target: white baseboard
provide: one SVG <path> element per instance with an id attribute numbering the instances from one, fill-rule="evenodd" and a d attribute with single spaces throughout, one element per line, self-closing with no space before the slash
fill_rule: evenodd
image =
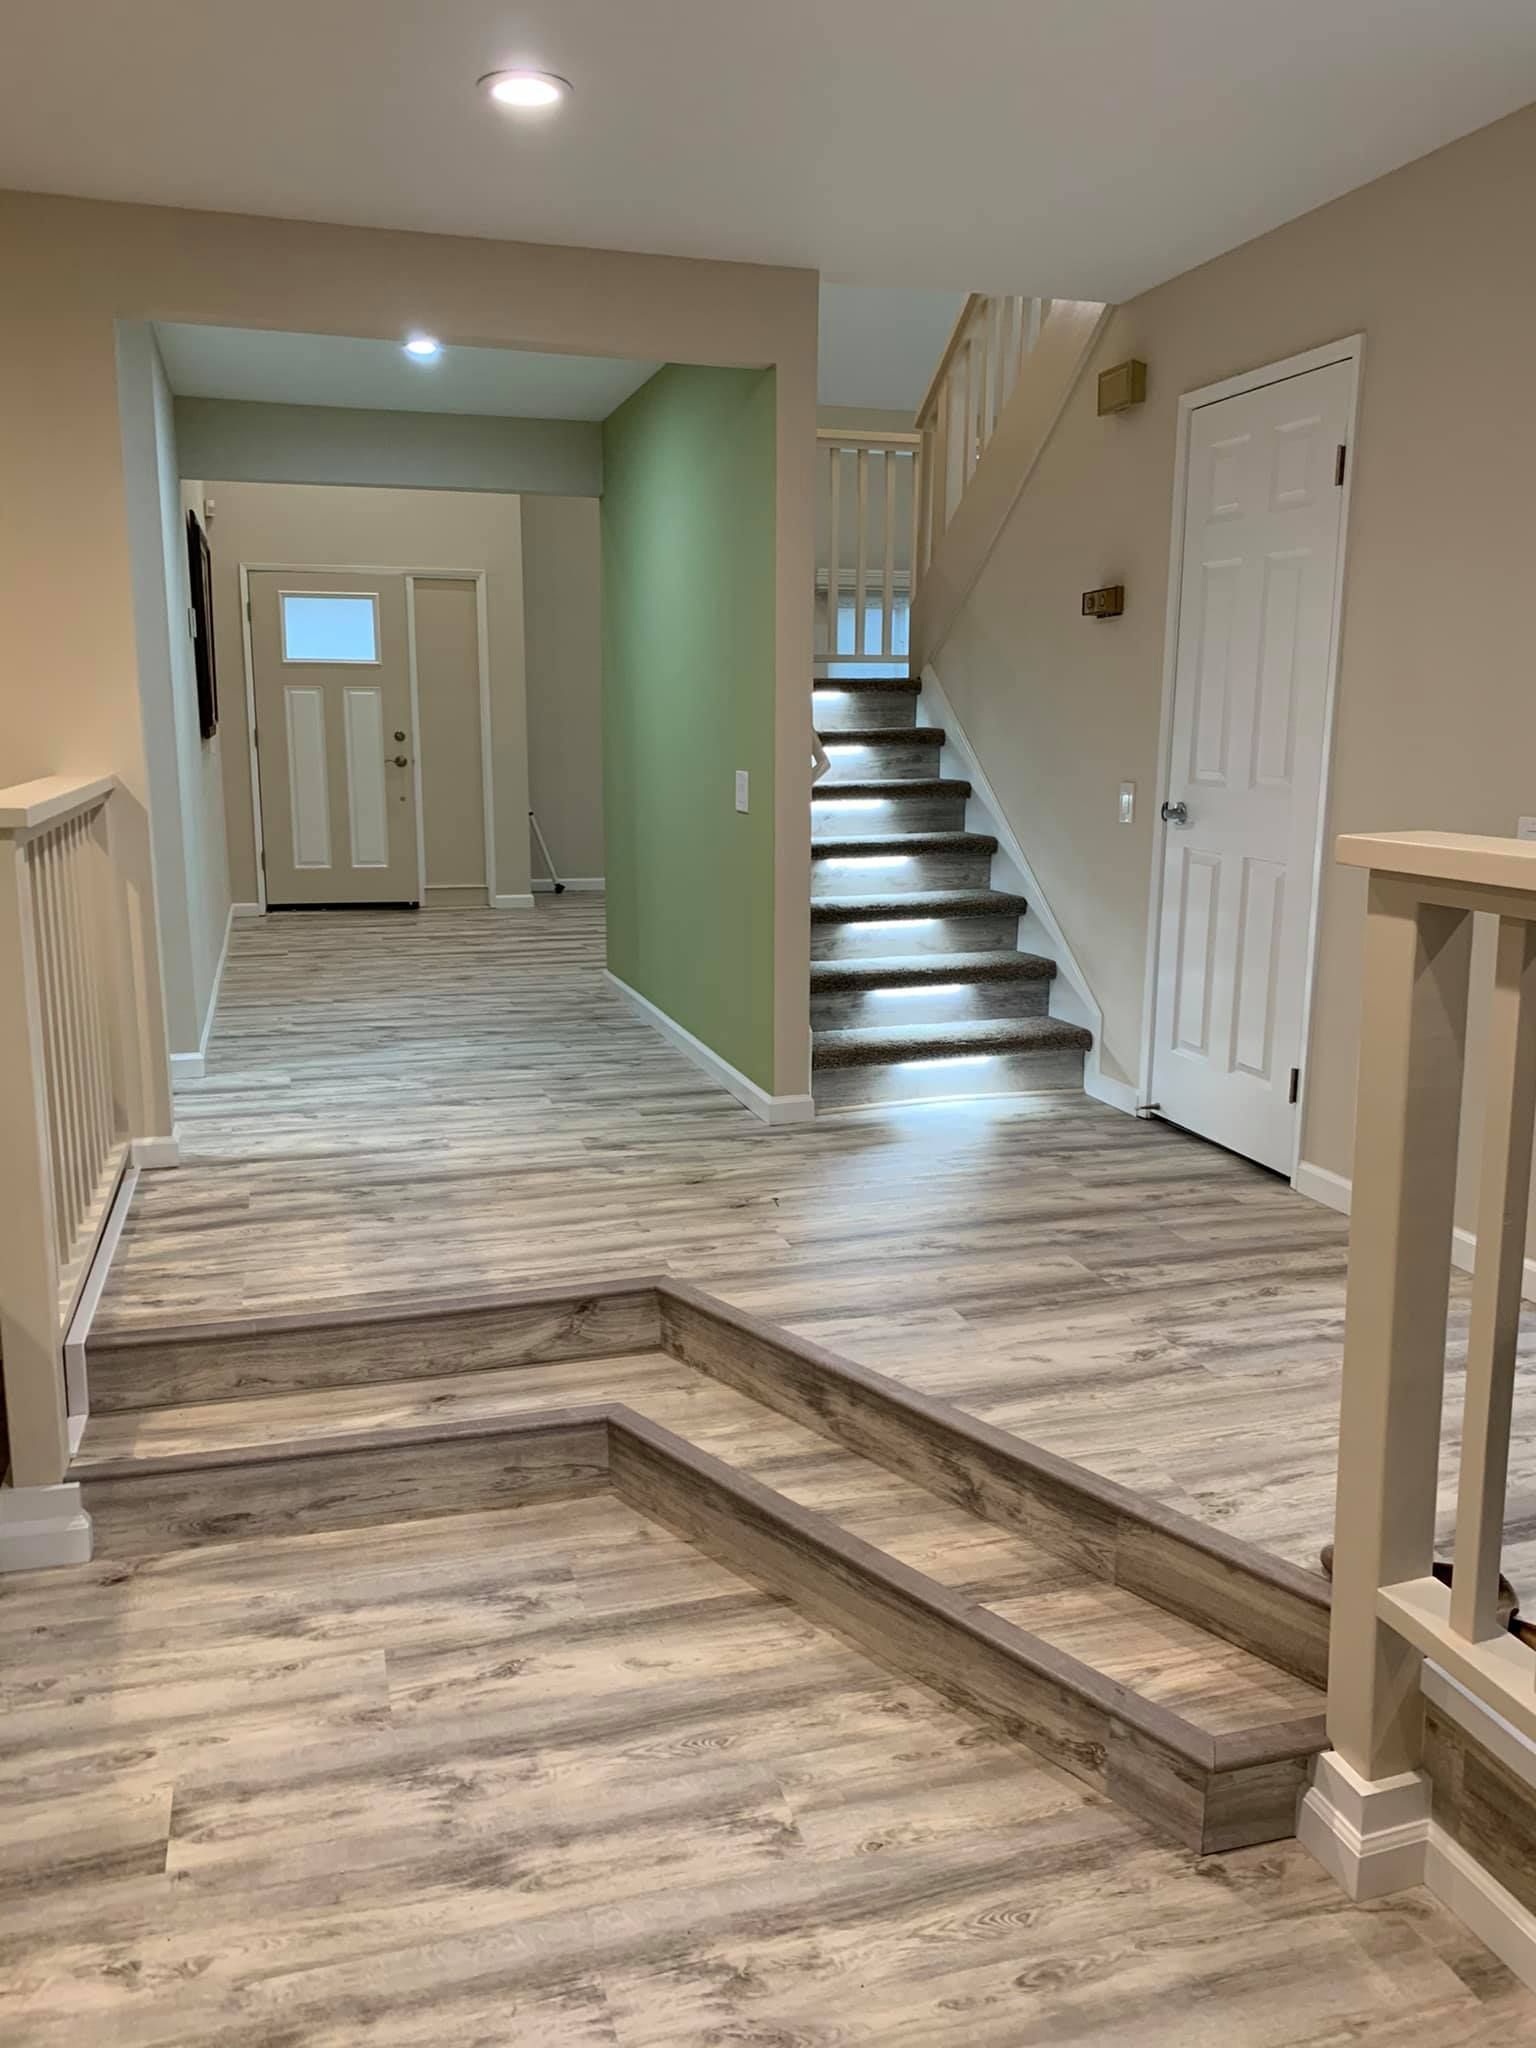
<path id="1" fill-rule="evenodd" d="M 1372 1900 L 1423 1882 L 1430 1821 L 1430 1781 L 1421 1771 L 1374 1782 L 1363 1779 L 1335 1752 L 1329 1749 L 1314 1759 L 1312 1784 L 1301 1801 L 1297 1825 L 1298 1838 L 1352 1900 Z"/>
<path id="2" fill-rule="evenodd" d="M 490 899 L 490 907 L 501 910 L 531 910 L 534 906 L 534 899 L 531 893 L 525 894 L 493 894 Z"/>
<path id="3" fill-rule="evenodd" d="M 1524 1983 L 1536 1988 L 1536 1916 L 1508 1891 L 1431 1815 L 1429 1780 L 1417 1772 L 1373 1786 L 1362 1780 L 1331 1750 L 1316 1759 L 1313 1785 L 1303 1799 L 1298 1816 L 1297 1838 L 1353 1900 L 1374 1900 L 1421 1885 L 1458 1918 Z"/>
<path id="4" fill-rule="evenodd" d="M 19 1488 L 7 1484 L 0 1488 L 0 1572 L 30 1570 L 90 1562 L 92 1551 L 92 1523 L 83 1506 L 79 1483 L 65 1482 L 57 1485 Z"/>
<path id="5" fill-rule="evenodd" d="M 78 1440 L 89 1414 L 89 1394 L 85 1346 L 128 1215 L 141 1169 L 131 1158 L 123 1172 L 65 1336 L 63 1354 L 72 1451 L 78 1448 Z"/>
<path id="6" fill-rule="evenodd" d="M 198 1049 L 194 1052 L 170 1052 L 169 1059 L 172 1082 L 198 1080 L 205 1077 L 207 1048 L 213 1025 L 227 959 L 233 922 L 236 914 L 259 914 L 259 906 L 231 905 L 227 913 L 224 933 L 200 1033 Z"/>
<path id="7" fill-rule="evenodd" d="M 173 1053 L 168 1054 L 173 1085 L 179 1081 L 201 1080 L 205 1074 L 205 1056 L 202 1052 L 190 1053 Z"/>
<path id="8" fill-rule="evenodd" d="M 1343 1175 L 1304 1161 L 1299 1161 L 1291 1182 L 1297 1191 L 1345 1215 L 1351 1212 L 1352 1182 Z M 1474 1268 L 1477 1242 L 1475 1233 L 1458 1227 L 1452 1231 L 1451 1261 L 1458 1269 L 1471 1272 Z M 1528 1256 L 1523 1263 L 1522 1295 L 1527 1299 L 1536 1300 L 1536 1260 Z"/>
<path id="9" fill-rule="evenodd" d="M 258 917 L 265 914 L 263 906 L 258 902 L 236 902 L 231 905 L 230 914 L 232 918 Z"/>
<path id="10" fill-rule="evenodd" d="M 999 854 L 1016 872 L 1029 909 L 1020 931 L 1020 950 L 1041 952 L 1055 962 L 1058 976 L 1052 987 L 1051 1013 L 1084 1025 L 1093 1035 L 1093 1045 L 1085 1056 L 1083 1089 L 1091 1098 L 1133 1115 L 1137 1109 L 1136 1087 L 1104 1075 L 1099 1064 L 1103 1032 L 1102 1011 L 1071 946 L 1054 915 L 1037 876 L 931 663 L 923 668 L 919 718 L 942 728 L 946 736 L 945 752 L 954 752 L 959 770 L 972 785 L 972 803 L 985 812 L 984 827 L 997 839 Z M 1004 880 L 994 882 L 993 887 L 1008 886 Z"/>
<path id="11" fill-rule="evenodd" d="M 1447 1831 L 1432 1821 L 1426 1845 L 1423 1882 L 1436 1899 L 1459 1918 L 1525 1984 L 1536 1989 L 1536 1917 L 1488 1873 Z"/>
<path id="12" fill-rule="evenodd" d="M 657 1032 L 768 1125 L 781 1125 L 814 1120 L 815 1106 L 811 1095 L 775 1096 L 761 1088 L 612 971 L 605 969 L 605 979 Z"/>
<path id="13" fill-rule="evenodd" d="M 605 888 L 605 876 L 572 877 L 561 877 L 564 891 L 571 893 L 603 892 Z M 536 893 L 554 893 L 555 885 L 551 880 L 540 878 L 532 881 L 531 888 Z"/>
<path id="14" fill-rule="evenodd" d="M 134 1166 L 148 1170 L 157 1170 L 176 1167 L 181 1163 L 180 1130 L 177 1124 L 170 1134 L 136 1138 L 131 1141 L 131 1161 Z"/>
<path id="15" fill-rule="evenodd" d="M 1103 1073 L 1097 1060 L 1098 1041 L 1096 1037 L 1094 1049 L 1085 1059 L 1083 1089 L 1090 1097 L 1129 1114 L 1135 1115 L 1138 1106 L 1137 1091 L 1131 1084 L 1114 1079 Z"/>

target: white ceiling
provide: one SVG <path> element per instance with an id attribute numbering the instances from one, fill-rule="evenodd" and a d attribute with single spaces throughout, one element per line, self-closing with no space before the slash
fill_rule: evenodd
<path id="1" fill-rule="evenodd" d="M 435 359 L 417 362 L 391 341 L 162 323 L 155 329 L 171 387 L 177 395 L 389 410 L 600 421 L 654 373 L 658 364 L 628 360 L 542 354 L 490 348 L 448 347 Z"/>
<path id="2" fill-rule="evenodd" d="M 916 411 L 965 301 L 963 293 L 823 284 L 820 293 L 819 402 L 824 405 Z"/>
<path id="3" fill-rule="evenodd" d="M 978 0 L 504 0 L 134 0 L 129 6 L 4 0 L 0 45 L 0 185 L 341 221 L 807 265 L 845 282 L 1123 298 L 1536 98 L 1536 5 L 1524 0 Z M 564 72 L 577 93 L 554 117 L 516 120 L 475 93 L 477 74 L 520 62 Z"/>

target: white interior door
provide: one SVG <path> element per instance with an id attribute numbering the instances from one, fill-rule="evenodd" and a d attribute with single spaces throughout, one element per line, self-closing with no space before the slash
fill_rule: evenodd
<path id="1" fill-rule="evenodd" d="M 1287 1174 L 1293 1166 L 1316 839 L 1321 801 L 1343 503 L 1342 461 L 1354 366 L 1342 361 L 1198 408 L 1192 412 L 1163 866 L 1151 1096 L 1162 1116 Z"/>
<path id="2" fill-rule="evenodd" d="M 249 576 L 251 642 L 266 890 L 270 907 L 420 902 L 414 723 L 412 713 L 404 577 L 328 572 L 260 571 Z"/>

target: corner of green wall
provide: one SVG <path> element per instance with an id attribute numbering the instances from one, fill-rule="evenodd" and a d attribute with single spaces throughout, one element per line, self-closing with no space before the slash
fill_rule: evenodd
<path id="1" fill-rule="evenodd" d="M 604 773 L 609 969 L 765 1091 L 773 1086 L 776 379 L 773 371 L 665 365 L 604 424 L 602 526 Z M 750 777 L 750 810 L 734 809 L 735 774 L 744 768 Z"/>

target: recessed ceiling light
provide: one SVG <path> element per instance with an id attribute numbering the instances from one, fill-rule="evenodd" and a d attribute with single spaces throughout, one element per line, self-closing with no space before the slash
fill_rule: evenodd
<path id="1" fill-rule="evenodd" d="M 442 344 L 436 338 L 425 335 L 418 335 L 410 338 L 403 344 L 404 352 L 415 359 L 425 361 L 434 359 L 442 353 Z"/>
<path id="2" fill-rule="evenodd" d="M 480 78 L 479 85 L 498 104 L 512 109 L 531 110 L 552 107 L 567 98 L 572 90 L 569 81 L 555 74 L 529 70 L 505 70 L 488 73 Z"/>

